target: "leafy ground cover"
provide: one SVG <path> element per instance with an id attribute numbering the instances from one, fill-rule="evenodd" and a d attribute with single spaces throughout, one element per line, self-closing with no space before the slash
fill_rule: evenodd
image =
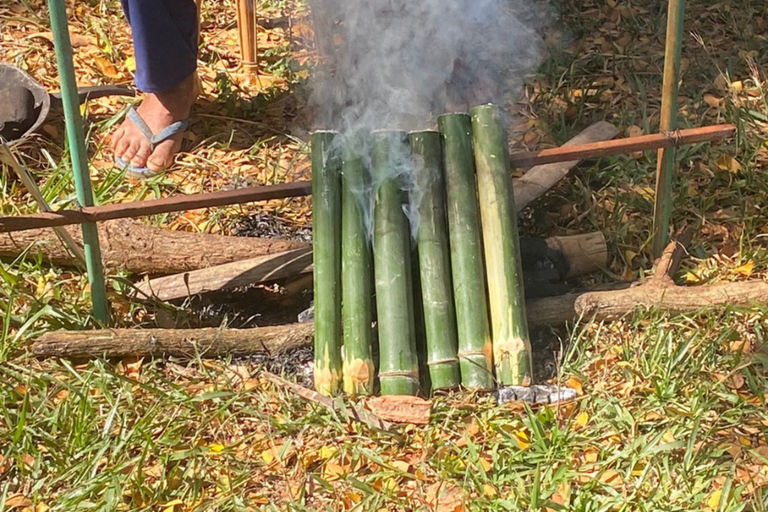
<path id="1" fill-rule="evenodd" d="M 4 311 L 0 349 L 0 510 L 158 510 L 171 512 L 213 510 L 562 510 L 591 511 L 678 510 L 759 511 L 768 509 L 768 414 L 766 408 L 765 306 L 711 309 L 673 316 L 642 310 L 618 322 L 585 324 L 544 334 L 556 353 L 558 379 L 583 391 L 576 403 L 527 411 L 516 405 L 497 406 L 487 397 L 452 395 L 435 399 L 431 424 L 383 434 L 345 421 L 266 383 L 249 361 L 37 361 L 28 356 L 26 344 L 38 334 L 55 328 L 91 328 L 86 281 L 73 270 L 47 266 L 31 251 L 22 259 L 1 262 L 0 306 Z M 695 228 L 695 240 L 676 281 L 690 286 L 766 277 L 768 173 L 764 130 L 768 121 L 765 82 L 768 12 L 760 1 L 735 0 L 688 4 L 681 96 L 681 124 L 686 127 L 727 121 L 739 125 L 739 135 L 727 144 L 687 146 L 678 152 L 674 222 Z M 259 35 L 263 60 L 259 78 L 248 78 L 238 69 L 233 1 L 204 2 L 202 77 L 204 93 L 175 171 L 146 183 L 129 183 L 113 170 L 104 140 L 129 105 L 125 100 L 103 99 L 87 104 L 91 170 L 99 202 L 108 203 L 307 178 L 306 139 L 311 117 L 303 84 L 314 57 L 305 6 L 268 0 L 261 7 L 266 23 Z M 560 22 L 548 37 L 549 53 L 517 108 L 530 119 L 517 135 L 520 147 L 539 148 L 560 144 L 591 122 L 603 118 L 617 125 L 625 137 L 654 131 L 658 123 L 665 4 L 649 0 L 557 0 Z M 611 264 L 597 281 L 642 279 L 651 265 L 648 242 L 652 212 L 655 156 L 648 152 L 581 164 L 571 178 L 532 207 L 526 219 L 529 233 L 552 235 L 602 230 L 610 242 Z M 133 64 L 129 34 L 115 1 L 69 3 L 80 83 L 130 83 Z M 24 68 L 52 90 L 57 83 L 44 2 L 0 3 L 0 59 Z M 72 206 L 73 194 L 61 119 L 53 116 L 40 135 L 18 147 L 17 153 L 34 172 L 48 200 L 57 208 Z M 146 221 L 171 228 L 230 234 L 243 216 L 267 211 L 300 226 L 309 220 L 309 201 L 293 200 L 153 217 Z M 117 326 L 153 326 L 156 313 L 122 298 L 118 279 L 110 292 Z M 37 210 L 6 168 L 0 176 L 0 213 L 8 216 Z"/>

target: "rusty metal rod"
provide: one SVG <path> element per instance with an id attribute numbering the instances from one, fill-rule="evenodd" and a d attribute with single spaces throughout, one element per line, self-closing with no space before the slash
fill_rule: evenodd
<path id="1" fill-rule="evenodd" d="M 0 217 L 0 232 L 11 232 L 143 216 L 285 198 L 306 196 L 311 194 L 311 181 L 298 181 L 292 183 L 270 186 L 260 186 L 202 194 L 179 196 L 129 203 L 122 203 L 53 212 L 16 216 Z M 649 135 L 588 144 L 512 154 L 510 159 L 515 167 L 528 167 L 550 163 L 572 161 L 618 154 L 672 147 L 687 144 L 720 140 L 731 136 L 736 130 L 735 125 L 725 124 L 682 130 L 672 133 Z"/>

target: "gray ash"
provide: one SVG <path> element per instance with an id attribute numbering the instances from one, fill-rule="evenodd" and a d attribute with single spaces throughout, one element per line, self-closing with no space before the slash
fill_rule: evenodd
<path id="1" fill-rule="evenodd" d="M 263 354 L 258 354 L 236 360 L 236 362 L 248 363 L 254 366 L 258 369 L 264 370 L 274 374 L 288 378 L 307 388 L 313 389 L 313 365 L 314 359 L 312 346 L 289 351 L 285 353 L 277 355 Z"/>

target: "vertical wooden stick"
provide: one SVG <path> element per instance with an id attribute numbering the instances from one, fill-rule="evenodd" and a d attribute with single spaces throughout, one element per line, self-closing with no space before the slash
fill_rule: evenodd
<path id="1" fill-rule="evenodd" d="M 258 39 L 257 22 L 258 18 L 256 9 L 255 0 L 237 0 L 237 22 L 238 26 L 241 52 L 242 64 L 245 69 L 253 73 L 257 73 L 258 65 Z"/>
<path id="2" fill-rule="evenodd" d="M 532 379 L 532 360 L 525 306 L 521 254 L 510 168 L 508 141 L 499 109 L 491 105 L 484 105 L 471 110 L 479 198 L 483 235 L 493 338 L 494 362 L 497 380 L 501 385 L 529 385 Z"/>
<path id="3" fill-rule="evenodd" d="M 339 392 L 342 381 L 342 366 L 341 353 L 342 335 L 341 302 L 341 199 L 340 195 L 341 169 L 341 161 L 336 132 L 323 131 L 312 134 L 311 155 L 312 159 L 313 211 L 313 241 L 315 328 L 315 357 L 314 373 L 315 387 L 318 392 L 325 395 L 333 395 Z"/>
<path id="4" fill-rule="evenodd" d="M 677 129 L 678 102 L 678 87 L 680 68 L 685 0 L 669 0 L 666 38 L 665 59 L 660 120 L 660 131 L 671 133 Z M 654 257 L 660 256 L 668 242 L 672 205 L 672 185 L 675 168 L 675 148 L 671 147 L 658 150 L 655 196 L 653 231 L 653 249 Z"/>

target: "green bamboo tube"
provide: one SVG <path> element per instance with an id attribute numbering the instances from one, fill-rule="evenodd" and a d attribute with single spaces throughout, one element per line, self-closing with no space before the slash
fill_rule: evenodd
<path id="1" fill-rule="evenodd" d="M 446 216 L 445 183 L 443 174 L 440 135 L 437 131 L 411 132 L 409 139 L 414 160 L 416 185 L 422 196 L 418 206 L 419 218 L 417 237 L 419 270 L 428 366 L 432 389 L 450 389 L 460 385 L 461 379 L 457 354 L 458 346 L 451 273 L 450 251 Z"/>
<path id="2" fill-rule="evenodd" d="M 341 160 L 338 148 L 337 133 L 326 131 L 312 133 L 311 144 L 313 209 L 313 254 L 315 335 L 314 352 L 314 374 L 315 388 L 319 393 L 330 396 L 339 393 L 342 381 L 341 345 L 342 341 L 341 306 L 341 203 L 340 185 L 341 179 Z"/>
<path id="3" fill-rule="evenodd" d="M 519 239 L 513 193 L 507 136 L 501 118 L 501 111 L 493 105 L 482 105 L 471 110 L 478 189 L 483 235 L 493 339 L 494 362 L 497 380 L 501 385 L 528 385 L 532 378 L 532 361 L 525 306 Z"/>
<path id="4" fill-rule="evenodd" d="M 363 395 L 372 393 L 374 378 L 374 365 L 372 355 L 372 282 L 370 245 L 364 217 L 370 194 L 370 178 L 360 152 L 365 145 L 362 137 L 352 136 L 345 141 L 343 152 L 342 175 L 342 309 L 344 352 L 343 375 L 343 390 L 350 395 Z"/>
<path id="5" fill-rule="evenodd" d="M 447 217 L 449 229 L 451 257 L 458 340 L 458 349 L 462 386 L 473 389 L 492 389 L 494 385 L 492 369 L 493 350 L 490 332 L 486 297 L 479 209 L 477 200 L 470 117 L 465 114 L 447 114 L 439 117 L 438 123 L 443 145 L 443 160 L 445 175 L 447 202 Z"/>
<path id="6" fill-rule="evenodd" d="M 373 248 L 379 348 L 379 381 L 382 395 L 416 395 L 419 390 L 418 360 L 415 343 L 411 270 L 410 225 L 403 209 L 405 180 L 402 174 L 408 149 L 405 132 L 381 131 L 372 133 L 371 173 L 378 186 L 375 202 L 373 225 Z"/>

